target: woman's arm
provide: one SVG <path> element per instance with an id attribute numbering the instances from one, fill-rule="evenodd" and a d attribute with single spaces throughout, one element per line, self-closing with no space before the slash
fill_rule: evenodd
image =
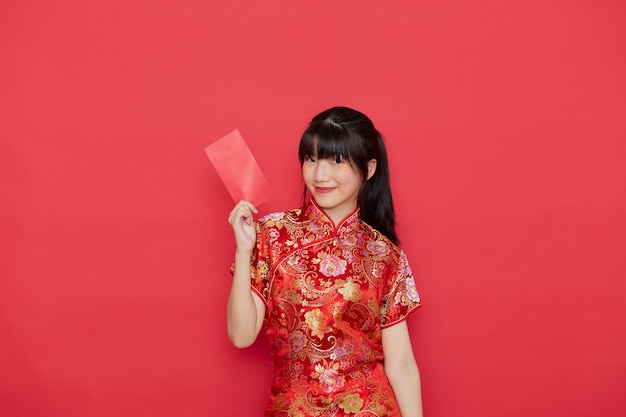
<path id="1" fill-rule="evenodd" d="M 227 305 L 227 326 L 229 339 L 237 348 L 244 348 L 250 346 L 256 339 L 263 324 L 265 312 L 265 305 L 258 295 L 254 294 L 251 288 L 251 277 L 250 272 L 252 256 L 256 239 L 256 233 L 252 214 L 257 212 L 256 208 L 249 202 L 241 201 L 234 208 L 229 216 L 229 222 L 233 229 L 237 246 L 235 256 L 233 279 Z"/>
<path id="2" fill-rule="evenodd" d="M 382 340 L 384 356 L 384 368 L 398 402 L 402 417 L 423 417 L 421 393 L 421 387 L 419 370 L 415 360 L 407 325 L 405 320 L 388 328 L 382 329 Z"/>

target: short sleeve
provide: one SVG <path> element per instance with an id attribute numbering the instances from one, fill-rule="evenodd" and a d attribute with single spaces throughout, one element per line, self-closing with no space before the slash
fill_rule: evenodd
<path id="1" fill-rule="evenodd" d="M 271 265 L 269 238 L 267 240 L 267 228 L 260 227 L 259 223 L 256 223 L 256 234 L 257 238 L 251 262 L 251 284 L 252 288 L 261 298 L 267 305 L 269 294 L 270 275 Z"/>
<path id="2" fill-rule="evenodd" d="M 256 292 L 267 305 L 268 300 L 270 276 L 270 256 L 269 243 L 267 238 L 267 229 L 260 226 L 259 222 L 255 223 L 256 233 L 256 241 L 251 260 L 251 284 L 252 290 Z M 234 262 L 230 269 L 231 274 L 234 273 Z"/>
<path id="3" fill-rule="evenodd" d="M 420 307 L 421 303 L 420 298 L 415 285 L 415 280 L 404 251 L 399 250 L 397 261 L 394 268 L 389 271 L 389 276 L 380 306 L 381 318 L 381 327 L 389 327 L 402 321 L 407 317 L 410 312 Z"/>

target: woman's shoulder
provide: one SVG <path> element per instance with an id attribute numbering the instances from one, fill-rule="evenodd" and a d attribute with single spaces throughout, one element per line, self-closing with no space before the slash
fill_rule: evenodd
<path id="1" fill-rule="evenodd" d="M 382 244 L 384 244 L 394 250 L 400 252 L 402 249 L 398 245 L 391 241 L 388 237 L 372 226 L 365 222 L 361 221 L 361 223 L 368 239 L 368 240 L 380 242 Z"/>
<path id="2" fill-rule="evenodd" d="M 261 217 L 258 222 L 260 228 L 282 227 L 284 224 L 298 222 L 301 216 L 302 210 L 301 208 L 297 208 L 286 211 L 276 212 L 267 214 Z"/>

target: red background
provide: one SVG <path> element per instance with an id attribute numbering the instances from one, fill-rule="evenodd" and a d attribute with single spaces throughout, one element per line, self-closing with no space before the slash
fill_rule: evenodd
<path id="1" fill-rule="evenodd" d="M 248 351 L 231 347 L 225 333 L 225 308 L 234 243 L 225 218 L 233 205 L 202 148 L 238 127 L 273 187 L 273 199 L 259 208 L 263 213 L 297 206 L 301 189 L 296 151 L 300 133 L 314 114 L 332 105 L 349 105 L 370 115 L 387 138 L 400 235 L 416 273 L 424 307 L 408 319 L 422 376 L 426 416 L 523 416 L 614 417 L 626 415 L 626 143 L 626 4 L 621 1 L 452 1 L 383 2 L 373 1 L 173 1 L 4 0 L 0 5 L 0 179 L 2 186 L 0 290 L 0 416 L 261 416 L 269 384 L 268 350 L 262 338 Z"/>

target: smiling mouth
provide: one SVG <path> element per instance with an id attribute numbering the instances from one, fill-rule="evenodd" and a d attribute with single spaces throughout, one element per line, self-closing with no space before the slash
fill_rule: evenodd
<path id="1" fill-rule="evenodd" d="M 321 194 L 328 193 L 334 190 L 334 188 L 332 187 L 315 187 L 315 190 L 316 192 Z"/>

